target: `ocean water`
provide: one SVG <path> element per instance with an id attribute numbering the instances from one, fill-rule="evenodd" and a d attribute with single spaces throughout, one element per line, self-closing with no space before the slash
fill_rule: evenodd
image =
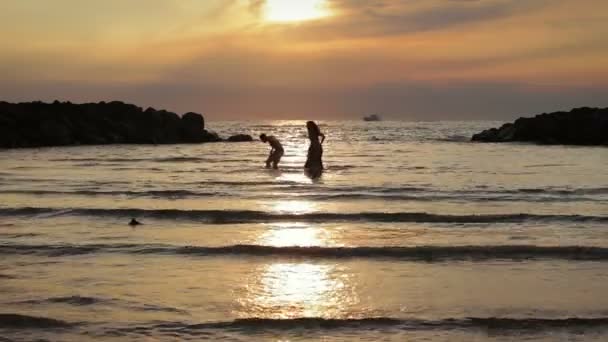
<path id="1" fill-rule="evenodd" d="M 0 150 L 0 340 L 107 341 L 173 340 L 292 341 L 406 341 L 495 341 L 530 340 L 605 341 L 608 337 L 608 148 L 470 143 L 472 133 L 501 124 L 494 122 L 321 122 L 321 127 L 327 136 L 324 159 L 327 169 L 318 181 L 307 178 L 302 169 L 308 149 L 304 121 L 274 122 L 209 122 L 208 126 L 224 136 L 237 133 L 274 134 L 284 143 L 286 153 L 278 171 L 262 168 L 269 147 L 261 142 L 147 146 L 135 145 Z M 133 228 L 127 223 L 134 217 L 144 224 Z"/>

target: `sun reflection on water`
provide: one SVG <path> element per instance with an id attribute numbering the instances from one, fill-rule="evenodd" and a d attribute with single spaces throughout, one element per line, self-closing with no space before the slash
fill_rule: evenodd
<path id="1" fill-rule="evenodd" d="M 288 318 L 307 317 L 340 318 L 349 317 L 353 307 L 360 301 L 354 287 L 355 283 L 350 272 L 345 272 L 345 266 L 335 263 L 321 263 L 301 261 L 274 261 L 260 266 L 251 273 L 251 278 L 246 280 L 244 291 L 238 300 L 242 307 L 240 315 L 244 317 L 252 317 L 282 319 Z M 288 248 L 292 246 L 311 247 L 333 245 L 332 232 L 319 226 L 302 223 L 289 222 L 291 223 L 273 223 L 268 225 L 268 229 L 257 238 L 256 244 Z M 307 207 L 299 204 L 311 202 L 298 202 L 298 204 L 292 203 L 291 212 Z"/>
<path id="2" fill-rule="evenodd" d="M 286 200 L 282 201 L 278 201 L 271 204 L 272 210 L 279 213 L 294 214 L 302 214 L 314 212 L 317 208 L 316 204 L 310 201 L 300 200 Z"/>
<path id="3" fill-rule="evenodd" d="M 253 281 L 249 284 L 246 297 L 240 302 L 245 306 L 248 316 L 281 319 L 301 317 L 343 317 L 348 315 L 349 308 L 358 302 L 358 298 L 349 281 L 348 276 L 336 269 L 337 265 L 293 262 L 278 262 L 265 266 L 257 271 Z"/>
<path id="4" fill-rule="evenodd" d="M 278 247 L 293 246 L 302 246 L 306 247 L 319 246 L 325 246 L 329 245 L 332 239 L 331 232 L 321 228 L 302 223 L 282 223 L 269 225 L 269 229 L 264 232 L 257 240 L 260 245 L 274 246 Z"/>
<path id="5" fill-rule="evenodd" d="M 282 173 L 276 178 L 278 181 L 285 182 L 300 184 L 311 184 L 315 183 L 315 180 L 313 180 L 304 173 L 304 171 L 303 167 L 304 161 L 301 162 L 302 166 L 302 171 L 301 173 L 297 172 L 297 173 L 292 172 L 288 173 Z"/>

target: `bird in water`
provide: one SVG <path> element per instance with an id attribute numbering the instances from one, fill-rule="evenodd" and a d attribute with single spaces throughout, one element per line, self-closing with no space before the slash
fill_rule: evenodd
<path id="1" fill-rule="evenodd" d="M 138 221 L 134 218 L 133 217 L 129 223 L 130 226 L 134 226 L 141 225 L 142 223 Z"/>

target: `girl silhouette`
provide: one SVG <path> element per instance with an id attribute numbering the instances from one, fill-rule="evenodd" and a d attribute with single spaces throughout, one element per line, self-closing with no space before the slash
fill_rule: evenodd
<path id="1" fill-rule="evenodd" d="M 304 167 L 308 175 L 313 178 L 317 178 L 321 176 L 323 169 L 322 157 L 323 151 L 322 145 L 325 139 L 325 135 L 321 132 L 317 124 L 312 121 L 308 121 L 306 124 L 308 132 L 308 136 L 310 143 L 306 162 Z M 321 137 L 321 140 L 318 138 Z"/>

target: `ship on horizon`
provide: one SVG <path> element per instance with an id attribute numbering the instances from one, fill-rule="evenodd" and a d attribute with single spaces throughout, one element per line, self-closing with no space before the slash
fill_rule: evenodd
<path id="1" fill-rule="evenodd" d="M 380 121 L 382 120 L 380 116 L 376 114 L 371 114 L 373 115 L 364 116 L 363 119 L 365 121 L 371 122 L 372 121 Z"/>

